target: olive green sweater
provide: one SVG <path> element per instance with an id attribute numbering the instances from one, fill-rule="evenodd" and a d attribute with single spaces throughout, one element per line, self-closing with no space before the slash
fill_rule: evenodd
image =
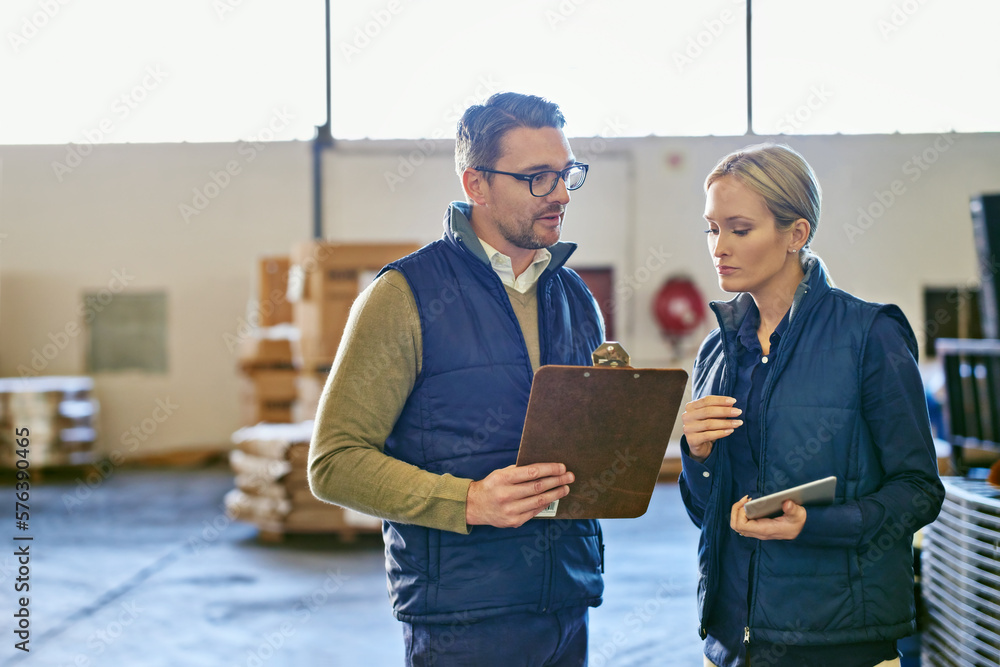
<path id="1" fill-rule="evenodd" d="M 309 481 L 313 493 L 317 498 L 381 518 L 461 533 L 468 533 L 465 517 L 469 479 L 432 473 L 384 454 L 384 446 L 420 373 L 422 354 L 421 326 L 415 301 L 406 279 L 398 271 L 388 271 L 373 282 L 355 301 L 318 408 L 309 455 Z M 533 369 L 540 365 L 536 285 L 523 294 L 507 286 L 507 292 L 524 335 Z"/>

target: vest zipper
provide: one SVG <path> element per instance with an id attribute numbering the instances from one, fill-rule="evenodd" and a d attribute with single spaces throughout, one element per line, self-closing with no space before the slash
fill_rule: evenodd
<path id="1" fill-rule="evenodd" d="M 555 541 L 553 538 L 554 528 L 554 520 L 544 520 L 546 527 L 546 535 L 548 542 L 549 567 L 548 584 L 544 605 L 543 612 L 548 611 L 552 606 L 556 566 Z"/>

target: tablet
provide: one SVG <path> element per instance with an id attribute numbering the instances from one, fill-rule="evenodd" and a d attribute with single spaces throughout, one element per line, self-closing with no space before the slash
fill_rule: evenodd
<path id="1" fill-rule="evenodd" d="M 748 501 L 744 507 L 748 519 L 769 518 L 783 514 L 781 507 L 784 501 L 789 499 L 800 505 L 823 505 L 830 504 L 834 501 L 837 479 L 834 475 L 826 478 L 818 480 Z"/>

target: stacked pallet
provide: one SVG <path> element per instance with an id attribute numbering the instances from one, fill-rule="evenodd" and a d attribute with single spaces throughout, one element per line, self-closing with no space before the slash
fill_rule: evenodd
<path id="1" fill-rule="evenodd" d="M 262 539 L 279 539 L 287 533 L 339 533 L 343 539 L 352 539 L 360 532 L 378 532 L 382 524 L 378 520 L 316 499 L 309 490 L 307 472 L 308 448 L 318 404 L 353 303 L 362 287 L 385 265 L 418 249 L 416 244 L 338 244 L 315 241 L 297 244 L 289 258 L 265 257 L 259 263 L 256 303 L 257 321 L 240 343 L 241 399 L 244 427 L 232 435 L 236 447 L 229 456 L 237 487 L 226 495 L 226 509 L 233 518 L 257 524 Z"/>
<path id="2" fill-rule="evenodd" d="M 240 341 L 239 350 L 240 389 L 239 393 L 241 420 L 242 425 L 253 425 L 261 422 L 284 423 L 293 421 L 292 406 L 296 397 L 295 372 L 292 363 L 291 339 L 297 335 L 291 324 L 292 310 L 287 294 L 290 260 L 288 256 L 264 256 L 258 260 L 254 300 L 248 320 L 252 326 Z"/>
<path id="3" fill-rule="evenodd" d="M 93 379 L 88 377 L 39 376 L 33 377 L 0 379 L 0 467 L 15 467 L 16 430 L 28 429 L 29 445 L 29 460 L 32 466 L 78 465 L 93 462 L 97 434 L 98 402 L 93 396 Z"/>
<path id="4" fill-rule="evenodd" d="M 312 429 L 312 421 L 292 424 L 261 424 L 240 429 L 231 437 L 236 447 L 230 454 L 230 462 L 235 474 L 236 487 L 225 496 L 226 510 L 232 518 L 256 524 L 259 529 L 259 538 L 266 540 L 279 540 L 288 533 L 337 533 L 346 541 L 352 540 L 361 532 L 380 532 L 381 522 L 377 519 L 318 500 L 310 491 L 308 483 L 308 452 Z"/>
<path id="5" fill-rule="evenodd" d="M 241 341 L 238 353 L 240 374 L 240 401 L 241 423 L 246 426 L 262 422 L 273 423 L 285 423 L 293 421 L 293 404 L 297 396 L 296 375 L 292 359 L 292 341 L 298 334 L 289 324 L 254 329 L 248 336 Z"/>
<path id="6" fill-rule="evenodd" d="M 293 412 L 293 419 L 314 419 L 320 396 L 332 365 L 354 301 L 360 292 L 382 267 L 417 250 L 419 246 L 411 243 L 393 244 L 346 244 L 312 241 L 295 245 L 291 254 L 288 296 L 292 304 L 292 321 L 299 334 L 293 346 L 294 362 L 298 372 L 297 385 L 298 397 Z"/>

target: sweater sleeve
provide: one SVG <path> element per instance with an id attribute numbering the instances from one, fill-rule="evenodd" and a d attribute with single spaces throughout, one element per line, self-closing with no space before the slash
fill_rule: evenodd
<path id="1" fill-rule="evenodd" d="M 422 339 L 419 317 L 410 287 L 401 273 L 389 270 L 372 283 L 355 301 L 320 401 L 309 452 L 309 483 L 315 497 L 377 517 L 460 533 L 469 533 L 464 517 L 470 480 L 428 472 L 384 453 L 384 446 L 414 386 L 420 367 Z"/>
<path id="2" fill-rule="evenodd" d="M 873 322 L 864 353 L 862 371 L 862 412 L 875 444 L 883 473 L 880 489 L 858 500 L 835 506 L 807 508 L 807 520 L 798 539 L 809 544 L 842 548 L 857 548 L 888 535 L 894 540 L 911 539 L 914 532 L 935 519 L 942 504 L 944 489 L 939 477 L 923 387 L 917 364 L 906 343 L 907 333 L 901 323 L 881 312 Z"/>

